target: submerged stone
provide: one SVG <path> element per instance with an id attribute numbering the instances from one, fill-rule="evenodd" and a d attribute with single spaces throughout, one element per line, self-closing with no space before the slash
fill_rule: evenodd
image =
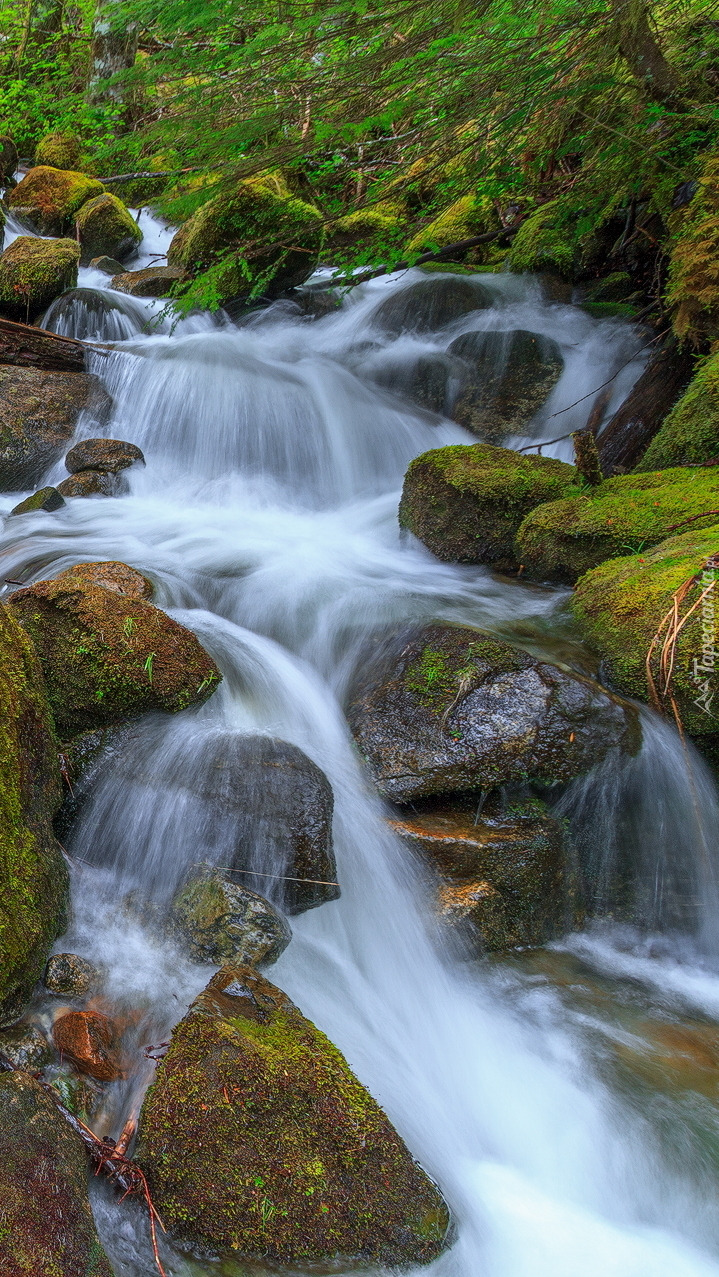
<path id="1" fill-rule="evenodd" d="M 379 1106 L 352 1073 L 340 1052 L 280 991 L 249 968 L 225 967 L 215 976 L 173 1032 L 171 1044 L 142 1108 L 136 1159 L 147 1175 L 152 1197 L 173 1239 L 199 1253 L 231 1253 L 234 1258 L 296 1266 L 324 1262 L 395 1267 L 432 1262 L 446 1246 L 450 1214 L 437 1188 L 415 1162 Z"/>
<path id="2" fill-rule="evenodd" d="M 105 1015 L 83 1011 L 68 1011 L 58 1016 L 53 1023 L 53 1040 L 56 1048 L 62 1057 L 69 1059 L 79 1071 L 99 1081 L 106 1082 L 115 1080 L 123 1075 L 114 1049 L 117 1035 L 113 1021 Z"/>
<path id="3" fill-rule="evenodd" d="M 551 458 L 518 454 L 511 450 L 478 444 L 473 446 L 452 445 L 424 453 L 411 462 L 405 478 L 399 513 L 400 526 L 412 532 L 439 558 L 445 561 L 491 565 L 500 570 L 515 570 L 519 565 L 514 537 L 525 516 L 536 506 L 576 491 L 577 474 L 574 467 Z"/>
<path id="4" fill-rule="evenodd" d="M 453 419 L 487 443 L 500 443 L 509 434 L 520 434 L 544 403 L 562 374 L 564 363 L 559 346 L 553 339 L 523 330 L 510 330 L 499 332 L 473 332 L 464 334 L 450 344 L 447 353 L 463 362 L 465 371 L 452 413 Z"/>
<path id="5" fill-rule="evenodd" d="M 58 484 L 58 491 L 63 498 L 72 498 L 98 496 L 109 497 L 124 495 L 128 489 L 127 481 L 121 476 L 98 470 L 89 469 L 70 476 Z"/>
<path id="6" fill-rule="evenodd" d="M 634 753 L 640 740 L 635 714 L 628 706 L 592 681 L 556 668 L 478 630 L 438 623 L 406 630 L 377 646 L 363 667 L 348 708 L 349 724 L 381 796 L 402 804 L 431 794 L 488 789 L 529 780 L 550 784 L 567 781 L 590 770 L 612 748 Z"/>
<path id="7" fill-rule="evenodd" d="M 230 881 L 220 872 L 209 870 L 181 886 L 173 899 L 171 913 L 172 926 L 189 947 L 190 956 L 195 960 L 220 965 L 224 963 L 253 966 L 275 963 L 290 941 L 292 933 L 286 918 L 263 897 L 241 885 Z"/>
<path id="8" fill-rule="evenodd" d="M 39 1082 L 24 1072 L 0 1073 L 0 1198 L 2 1202 L 3 1226 L 0 1230 L 0 1271 L 10 1277 L 112 1277 L 112 1270 L 98 1239 L 88 1198 L 86 1154 L 81 1140 L 69 1126 Z"/>

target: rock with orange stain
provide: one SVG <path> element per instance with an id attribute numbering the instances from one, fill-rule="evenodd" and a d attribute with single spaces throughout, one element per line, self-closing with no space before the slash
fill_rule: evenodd
<path id="1" fill-rule="evenodd" d="M 60 1054 L 70 1060 L 80 1071 L 100 1081 L 113 1081 L 123 1075 L 114 1048 L 117 1035 L 114 1022 L 105 1015 L 83 1011 L 70 1011 L 58 1017 L 53 1025 L 53 1041 Z"/>

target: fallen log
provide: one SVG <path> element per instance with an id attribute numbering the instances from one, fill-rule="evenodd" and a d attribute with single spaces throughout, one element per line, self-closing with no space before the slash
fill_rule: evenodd
<path id="1" fill-rule="evenodd" d="M 45 371 L 84 372 L 86 347 L 84 343 L 63 337 L 44 329 L 0 318 L 0 364 L 34 368 Z"/>
<path id="2" fill-rule="evenodd" d="M 670 337 L 652 357 L 630 393 L 597 439 L 601 468 L 605 477 L 631 469 L 637 464 L 668 413 L 688 384 L 692 376 L 693 366 L 690 354 L 680 350 L 674 338 Z"/>

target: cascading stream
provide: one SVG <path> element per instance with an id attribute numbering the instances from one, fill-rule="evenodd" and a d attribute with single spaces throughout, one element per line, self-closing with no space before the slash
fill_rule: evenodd
<path id="1" fill-rule="evenodd" d="M 377 301 L 418 277 L 376 281 L 348 298 L 342 310 L 311 323 L 278 304 L 239 327 L 200 315 L 151 335 L 130 334 L 116 353 L 92 357 L 116 403 L 107 433 L 140 445 L 148 462 L 125 497 L 70 501 L 62 510 L 7 523 L 0 542 L 4 578 L 41 579 L 80 561 L 122 560 L 153 577 L 157 602 L 193 630 L 224 672 L 224 684 L 204 706 L 173 718 L 149 717 L 132 725 L 131 738 L 107 768 L 75 829 L 72 931 L 61 942 L 108 969 L 108 996 L 143 1010 L 142 1041 L 161 1040 L 208 978 L 208 968 L 189 963 L 148 921 L 132 920 L 120 905 L 127 892 L 151 904 L 165 899 L 194 860 L 225 864 L 230 833 L 193 799 L 194 777 L 218 732 L 262 731 L 299 745 L 324 770 L 333 785 L 340 899 L 293 919 L 293 939 L 271 976 L 336 1043 L 447 1197 L 460 1227 L 457 1243 L 434 1267 L 449 1277 L 707 1277 L 719 1274 L 719 1214 L 698 1139 L 670 1152 L 678 1119 L 612 1087 L 595 1048 L 596 1021 L 565 1006 L 551 984 L 510 965 L 457 964 L 435 932 L 421 874 L 384 823 L 382 805 L 366 787 L 340 706 L 359 651 L 370 635 L 397 621 L 444 618 L 551 645 L 562 593 L 504 582 L 487 571 L 443 565 L 416 543 L 401 542 L 395 520 L 400 485 L 408 460 L 430 447 L 474 440 L 459 426 L 376 385 L 376 364 L 441 350 L 465 331 L 526 328 L 560 342 L 566 370 L 531 427 L 534 438 L 551 438 L 584 424 L 595 388 L 614 375 L 611 412 L 640 371 L 639 339 L 626 324 L 594 321 L 572 307 L 543 303 L 531 282 L 488 275 L 496 303 L 435 333 L 390 338 L 372 326 Z M 635 846 L 653 929 L 685 930 L 683 943 L 612 929 L 592 930 L 555 947 L 556 961 L 582 960 L 612 974 L 712 1016 L 719 1010 L 719 947 L 710 923 L 716 908 L 716 796 L 702 764 L 694 758 L 694 787 L 675 733 L 653 719 L 642 756 L 627 769 L 606 770 L 565 795 L 566 810 L 585 828 L 604 817 L 599 843 L 609 857 L 616 828 Z M 99 1198 L 96 1209 L 104 1241 L 121 1277 L 153 1272 L 142 1229 Z M 668 871 L 679 830 L 684 830 L 678 879 L 690 880 L 695 912 L 680 920 L 663 906 L 679 889 Z M 648 781 L 665 804 L 651 825 L 634 809 Z M 106 1121 L 118 1121 L 132 1089 L 124 1083 L 113 1088 Z M 216 1272 L 168 1253 L 168 1270 L 180 1274 Z M 87 319 L 82 300 L 61 321 L 67 334 Z"/>

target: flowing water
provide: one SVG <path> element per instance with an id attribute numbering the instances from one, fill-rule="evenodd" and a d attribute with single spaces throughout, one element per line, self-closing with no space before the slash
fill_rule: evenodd
<path id="1" fill-rule="evenodd" d="M 524 328 L 553 337 L 562 347 L 566 371 L 530 428 L 530 437 L 550 439 L 583 425 L 596 388 L 613 377 L 611 412 L 640 372 L 642 336 L 621 322 L 598 322 L 574 307 L 543 302 L 537 284 L 507 276 L 482 277 L 495 302 L 434 334 L 387 338 L 372 322 L 378 302 L 418 277 L 411 273 L 355 289 L 340 309 L 314 321 L 282 302 L 239 320 L 193 315 L 174 328 L 161 303 L 122 299 L 119 312 L 86 297 L 46 320 L 61 331 L 121 343 L 91 357 L 116 404 L 110 424 L 81 419 L 77 437 L 105 433 L 140 445 L 148 466 L 130 474 L 131 493 L 123 497 L 79 500 L 6 523 L 0 542 L 4 577 L 31 582 L 83 561 L 124 560 L 154 580 L 157 603 L 195 632 L 223 671 L 224 683 L 204 706 L 175 717 L 147 716 L 113 754 L 73 833 L 73 920 L 59 947 L 83 953 L 106 968 L 108 999 L 141 1015 L 137 1043 L 162 1040 L 209 977 L 211 969 L 188 962 L 152 924 L 151 905 L 164 900 L 194 861 L 227 864 L 232 834 L 196 798 L 204 769 L 228 732 L 265 732 L 295 743 L 323 768 L 333 784 L 340 899 L 292 919 L 293 940 L 270 975 L 339 1046 L 444 1193 L 458 1223 L 458 1241 L 433 1267 L 445 1277 L 719 1277 L 719 955 L 715 792 L 705 768 L 668 726 L 645 714 L 645 749 L 631 764 L 611 759 L 560 799 L 595 872 L 598 914 L 611 908 L 609 886 L 616 863 L 631 862 L 636 906 L 629 922 L 602 921 L 545 949 L 494 962 L 458 960 L 437 937 L 422 875 L 384 822 L 382 806 L 361 774 L 340 706 L 360 653 L 370 636 L 399 621 L 440 618 L 491 629 L 580 668 L 586 657 L 565 627 L 563 593 L 501 580 L 485 570 L 444 565 L 397 530 L 396 513 L 404 470 L 412 456 L 445 443 L 474 441 L 461 428 L 376 384 L 384 360 L 410 363 L 467 331 Z M 97 1221 L 119 1277 L 148 1277 L 154 1270 L 140 1213 L 95 1193 Z M 134 1086 L 117 1083 L 96 1127 L 117 1135 Z M 165 1249 L 165 1265 L 176 1277 L 237 1271 L 230 1265 L 199 1264 Z M 166 248 L 168 232 L 146 218 L 143 265 Z M 79 282 L 117 303 L 104 278 L 88 270 Z M 563 441 L 548 451 L 571 457 Z M 19 498 L 0 499 L 5 513 Z"/>

